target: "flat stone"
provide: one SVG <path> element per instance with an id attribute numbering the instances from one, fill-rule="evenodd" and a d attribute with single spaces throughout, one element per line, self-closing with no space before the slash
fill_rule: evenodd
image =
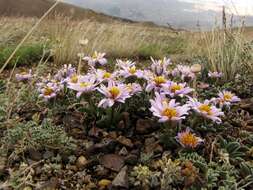
<path id="1" fill-rule="evenodd" d="M 116 144 L 117 144 L 115 140 L 109 139 L 104 139 L 102 142 L 95 144 L 88 148 L 86 152 L 88 154 L 86 155 L 91 155 L 101 153 L 108 153 L 113 152 L 116 146 Z"/>
<path id="2" fill-rule="evenodd" d="M 81 156 L 77 159 L 76 166 L 79 168 L 83 168 L 88 164 L 88 160 L 83 156 Z"/>
<path id="3" fill-rule="evenodd" d="M 132 143 L 131 139 L 127 138 L 123 136 L 119 136 L 117 139 L 118 142 L 123 145 L 130 148 L 133 148 L 134 144 Z"/>
<path id="4" fill-rule="evenodd" d="M 115 171 L 119 172 L 120 170 L 124 165 L 124 161 L 123 157 L 120 156 L 116 154 L 107 154 L 105 155 L 100 158 L 100 162 L 104 167 L 109 169 Z"/>
<path id="5" fill-rule="evenodd" d="M 146 119 L 139 119 L 136 124 L 136 130 L 137 134 L 147 134 L 152 132 L 156 127 L 153 121 Z"/>
<path id="6" fill-rule="evenodd" d="M 128 170 L 127 166 L 126 166 L 122 168 L 118 174 L 114 179 L 112 182 L 112 186 L 115 188 L 123 188 L 128 189 L 129 187 L 129 183 L 127 171 Z"/>

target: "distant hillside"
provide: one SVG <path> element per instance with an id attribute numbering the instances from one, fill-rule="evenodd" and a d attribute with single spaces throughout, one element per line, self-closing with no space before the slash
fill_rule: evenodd
<path id="1" fill-rule="evenodd" d="M 212 28 L 214 25 L 221 24 L 222 19 L 221 18 L 222 15 L 220 2 L 227 2 L 228 7 L 231 3 L 231 1 L 227 1 L 217 0 L 217 6 L 220 7 L 220 11 L 211 8 L 201 9 L 201 6 L 208 5 L 208 3 L 216 1 L 214 0 L 62 0 L 64 1 L 79 6 L 110 15 L 129 19 L 136 21 L 151 21 L 157 24 L 167 26 L 169 25 L 176 28 L 198 29 L 198 25 L 204 28 Z M 253 16 L 246 16 L 245 21 L 246 25 L 253 26 Z M 235 25 L 237 26 L 241 23 L 242 17 L 234 16 Z M 229 14 L 231 9 L 227 8 L 227 13 Z M 250 0 L 248 0 L 249 8 L 251 5 Z"/>
<path id="2" fill-rule="evenodd" d="M 53 2 L 52 0 L 0 0 L 0 15 L 3 16 L 9 16 L 14 17 L 18 16 L 31 17 L 40 17 L 52 6 Z M 94 20 L 100 22 L 109 22 L 116 21 L 133 22 L 130 20 L 126 19 L 122 19 L 111 16 L 107 16 L 107 15 L 101 13 L 97 13 L 91 10 L 82 8 L 72 5 L 65 3 L 60 3 L 51 14 L 52 15 L 59 14 L 70 17 L 74 19 L 85 19 Z"/>

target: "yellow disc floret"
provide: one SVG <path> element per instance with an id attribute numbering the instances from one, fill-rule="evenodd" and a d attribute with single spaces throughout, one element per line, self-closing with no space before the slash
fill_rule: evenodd
<path id="1" fill-rule="evenodd" d="M 77 75 L 73 75 L 70 79 L 70 82 L 73 83 L 77 83 L 78 81 L 78 76 Z"/>
<path id="2" fill-rule="evenodd" d="M 105 72 L 103 76 L 104 79 L 107 79 L 111 77 L 111 73 L 107 72 Z"/>
<path id="3" fill-rule="evenodd" d="M 190 133 L 183 133 L 180 138 L 181 139 L 179 139 L 182 144 L 186 146 L 188 146 L 194 148 L 198 145 L 198 139 L 194 134 Z"/>
<path id="4" fill-rule="evenodd" d="M 212 111 L 211 106 L 210 106 L 206 104 L 201 104 L 203 105 L 199 106 L 199 110 L 202 112 L 205 112 L 209 115 L 213 114 L 212 113 Z"/>
<path id="5" fill-rule="evenodd" d="M 86 82 L 81 82 L 80 85 L 80 87 L 84 87 L 82 88 L 89 86 L 91 84 Z"/>
<path id="6" fill-rule="evenodd" d="M 47 86 L 44 90 L 44 95 L 46 96 L 50 96 L 54 91 L 52 88 L 48 87 Z"/>
<path id="7" fill-rule="evenodd" d="M 162 76 L 159 76 L 154 78 L 154 83 L 155 81 L 156 85 L 160 85 L 164 83 L 166 83 L 166 79 Z"/>
<path id="8" fill-rule="evenodd" d="M 114 86 L 115 87 L 111 87 L 109 91 L 111 95 L 111 96 L 114 100 L 120 93 L 120 89 L 118 87 Z"/>
<path id="9" fill-rule="evenodd" d="M 132 75 L 136 73 L 136 67 L 134 66 L 130 68 L 129 71 Z"/>
<path id="10" fill-rule="evenodd" d="M 177 91 L 182 89 L 182 86 L 175 84 L 173 84 L 170 88 L 171 92 L 175 93 Z"/>
<path id="11" fill-rule="evenodd" d="M 162 115 L 167 117 L 170 118 L 178 116 L 177 115 L 177 110 L 173 108 L 167 108 L 163 111 Z"/>
<path id="12" fill-rule="evenodd" d="M 224 97 L 223 95 L 225 101 L 231 101 L 231 100 L 233 96 L 233 94 L 229 92 L 224 93 Z"/>

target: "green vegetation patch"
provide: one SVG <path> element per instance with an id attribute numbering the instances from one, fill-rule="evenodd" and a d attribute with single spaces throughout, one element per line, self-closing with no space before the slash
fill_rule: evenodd
<path id="1" fill-rule="evenodd" d="M 34 43 L 32 44 L 27 44 L 21 47 L 14 56 L 10 62 L 7 66 L 7 68 L 12 68 L 17 62 L 17 66 L 29 66 L 35 63 L 39 63 L 37 62 L 42 58 L 44 51 L 46 47 L 44 44 L 40 43 Z M 16 46 L 9 46 L 0 48 L 0 66 L 2 66 L 10 56 L 14 50 L 15 50 Z"/>

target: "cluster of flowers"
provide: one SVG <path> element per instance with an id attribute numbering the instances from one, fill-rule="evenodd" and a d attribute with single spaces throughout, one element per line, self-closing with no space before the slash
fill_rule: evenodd
<path id="1" fill-rule="evenodd" d="M 65 87 L 77 92 L 76 96 L 79 98 L 82 94 L 89 93 L 96 91 L 102 94 L 105 97 L 98 103 L 98 107 L 108 108 L 113 106 L 117 103 L 123 103 L 128 99 L 141 92 L 145 91 L 150 94 L 151 98 L 150 100 L 151 106 L 150 110 L 159 122 L 172 122 L 179 123 L 187 117 L 191 112 L 195 112 L 204 118 L 217 123 L 221 123 L 221 118 L 224 114 L 222 110 L 223 106 L 229 106 L 233 103 L 241 101 L 236 95 L 228 91 L 219 92 L 218 96 L 210 100 L 198 101 L 194 95 L 194 89 L 187 84 L 196 79 L 196 78 L 201 69 L 200 65 L 187 66 L 185 65 L 179 65 L 173 66 L 171 60 L 165 57 L 163 60 L 155 60 L 152 58 L 152 63 L 150 68 L 142 70 L 137 68 L 136 63 L 131 61 L 127 61 L 117 60 L 116 68 L 112 73 L 100 68 L 108 63 L 104 53 L 99 53 L 95 52 L 93 56 L 89 57 L 84 57 L 83 60 L 87 62 L 89 66 L 88 72 L 84 75 L 78 74 L 75 68 L 70 65 L 66 65 L 53 76 L 49 76 L 40 80 L 37 84 L 40 95 L 38 95 L 47 101 L 55 97 Z M 194 148 L 204 141 L 195 135 L 188 127 L 185 132 L 178 133 L 176 138 L 182 146 Z M 15 76 L 19 80 L 28 80 L 32 78 L 31 70 L 29 73 L 22 73 Z M 214 72 L 209 72 L 209 78 L 218 78 L 222 77 L 222 73 Z M 133 83 L 127 83 L 129 78 L 135 79 Z M 180 102 L 186 102 L 182 106 Z M 145 82 L 139 83 L 136 81 L 143 81 Z M 182 99 L 185 101 L 180 101 Z"/>

